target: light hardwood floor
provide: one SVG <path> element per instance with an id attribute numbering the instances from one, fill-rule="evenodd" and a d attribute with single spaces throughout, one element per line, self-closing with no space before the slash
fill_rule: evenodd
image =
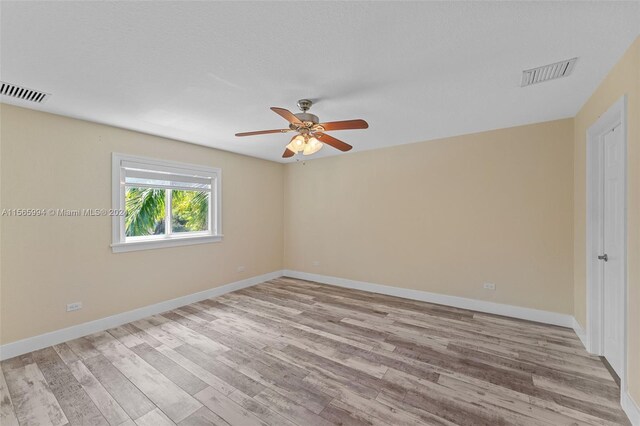
<path id="1" fill-rule="evenodd" d="M 0 378 L 0 422 L 3 426 L 18 425 L 210 425 L 393 425 L 492 425 L 515 424 L 528 425 L 629 424 L 619 405 L 619 390 L 601 361 L 587 353 L 572 330 L 298 280 L 281 278 L 256 286 L 2 362 Z"/>

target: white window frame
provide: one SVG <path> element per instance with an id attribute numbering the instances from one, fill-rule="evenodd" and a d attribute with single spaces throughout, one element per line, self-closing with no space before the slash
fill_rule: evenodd
<path id="1" fill-rule="evenodd" d="M 111 249 L 115 253 L 189 245 L 217 242 L 222 241 L 221 194 L 221 185 L 222 173 L 220 168 L 211 167 L 129 155 L 113 152 L 112 157 L 112 207 L 115 212 L 125 210 L 125 163 L 135 163 L 151 171 L 159 171 L 180 174 L 188 174 L 192 173 L 197 176 L 211 176 L 211 195 L 209 199 L 209 230 L 200 232 L 179 233 L 171 233 L 170 216 L 171 202 L 170 204 L 171 191 L 168 191 L 169 203 L 166 203 L 167 233 L 160 235 L 133 237 L 125 237 L 125 215 L 112 215 L 112 240 Z"/>

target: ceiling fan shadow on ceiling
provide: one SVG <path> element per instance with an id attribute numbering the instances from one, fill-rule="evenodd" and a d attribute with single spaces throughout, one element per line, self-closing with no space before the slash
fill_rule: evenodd
<path id="1" fill-rule="evenodd" d="M 302 112 L 295 114 L 286 109 L 277 107 L 271 107 L 271 110 L 282 117 L 289 122 L 289 128 L 238 133 L 234 136 L 241 137 L 265 134 L 295 132 L 297 133 L 290 141 L 286 147 L 282 157 L 287 158 L 291 157 L 300 152 L 304 155 L 310 155 L 317 152 L 326 144 L 344 152 L 351 150 L 352 146 L 325 133 L 326 131 L 357 129 L 364 129 L 368 128 L 368 124 L 365 120 L 359 119 L 320 123 L 319 118 L 315 115 L 307 112 L 312 105 L 312 101 L 308 99 L 301 99 L 296 103 Z"/>

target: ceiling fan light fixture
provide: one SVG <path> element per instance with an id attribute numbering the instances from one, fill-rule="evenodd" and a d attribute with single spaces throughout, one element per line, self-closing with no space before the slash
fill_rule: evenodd
<path id="1" fill-rule="evenodd" d="M 298 134 L 292 138 L 290 142 L 286 147 L 286 148 L 295 153 L 305 150 L 306 143 L 306 139 L 302 134 Z"/>
<path id="2" fill-rule="evenodd" d="M 303 154 L 304 155 L 311 155 L 317 152 L 323 147 L 323 143 L 314 137 L 310 137 L 307 142 L 304 149 Z"/>

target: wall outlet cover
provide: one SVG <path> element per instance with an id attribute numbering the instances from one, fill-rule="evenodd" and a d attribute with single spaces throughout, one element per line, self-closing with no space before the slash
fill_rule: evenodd
<path id="1" fill-rule="evenodd" d="M 82 309 L 82 302 L 73 302 L 75 303 L 71 303 L 67 304 L 66 309 L 67 312 L 76 311 Z"/>

